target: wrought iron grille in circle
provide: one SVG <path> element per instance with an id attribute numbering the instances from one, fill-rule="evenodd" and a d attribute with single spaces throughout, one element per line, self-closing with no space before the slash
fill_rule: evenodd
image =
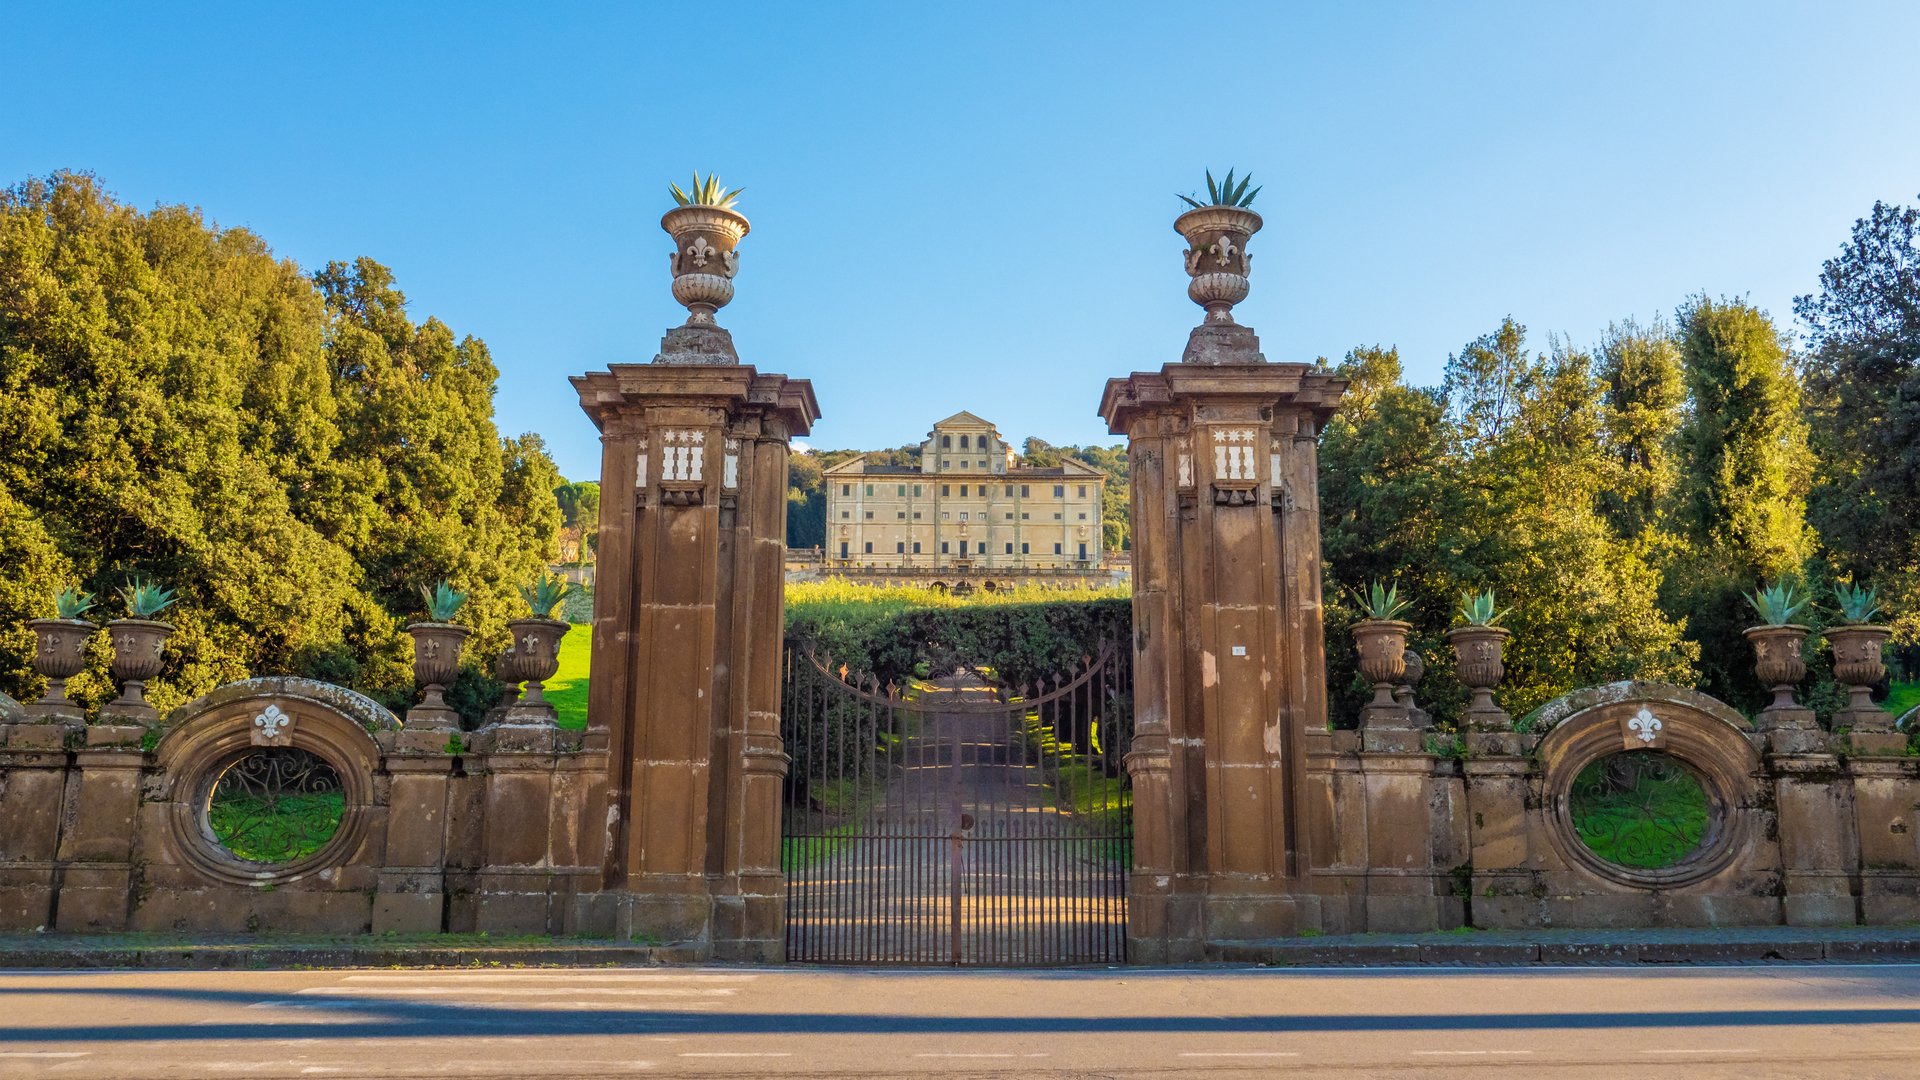
<path id="1" fill-rule="evenodd" d="M 1568 800 L 1574 830 L 1587 848 L 1602 860 L 1627 868 L 1645 870 L 1666 869 L 1684 863 L 1700 849 L 1708 834 L 1713 809 L 1708 794 L 1693 770 L 1677 758 L 1660 750 L 1636 750 L 1612 754 L 1589 763 L 1575 778 Z"/>
<path id="2" fill-rule="evenodd" d="M 325 760 L 306 750 L 294 747 L 256 749 L 231 764 L 214 784 L 207 807 L 207 826 L 215 841 L 239 859 L 262 864 L 284 864 L 300 861 L 320 851 L 340 829 L 344 808 L 344 795 L 338 774 Z"/>

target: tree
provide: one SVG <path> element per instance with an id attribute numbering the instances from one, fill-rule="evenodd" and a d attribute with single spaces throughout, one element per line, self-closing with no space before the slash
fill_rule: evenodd
<path id="1" fill-rule="evenodd" d="M 162 207 L 144 215 L 111 199 L 89 175 L 65 173 L 22 183 L 0 194 L 0 564 L 8 568 L 0 601 L 0 686 L 17 695 L 37 692 L 21 620 L 49 613 L 54 592 L 75 585 L 106 597 L 137 574 L 177 589 L 166 671 L 148 690 L 162 709 L 228 681 L 262 673 L 323 671 L 396 699 L 413 688 L 399 623 L 418 609 L 417 585 L 446 575 L 475 591 L 476 661 L 502 639 L 511 588 L 544 562 L 559 517 L 550 492 L 557 478 L 537 438 L 503 443 L 492 425 L 493 366 L 477 340 L 458 341 L 433 319 L 415 330 L 387 271 L 372 261 L 330 266 L 318 285 L 244 229 L 218 229 L 188 207 Z M 84 703 L 98 704 L 108 693 L 104 648 L 71 688 Z"/>
<path id="2" fill-rule="evenodd" d="M 823 467 L 817 455 L 810 451 L 789 454 L 789 482 L 787 496 L 787 546 L 791 548 L 819 548 L 825 545 L 825 501 Z"/>
<path id="3" fill-rule="evenodd" d="M 596 548 L 599 519 L 600 487 L 598 481 L 579 481 L 562 484 L 555 489 L 555 498 L 561 517 L 560 531 L 563 561 L 590 561 Z"/>
<path id="4" fill-rule="evenodd" d="M 1824 263 L 1819 293 L 1796 298 L 1796 312 L 1809 328 L 1806 376 L 1816 472 L 1808 514 L 1842 574 L 1874 580 L 1887 598 L 1888 615 L 1902 641 L 1920 641 L 1920 208 L 1875 203 L 1868 217 L 1856 221 L 1840 254 Z"/>
<path id="5" fill-rule="evenodd" d="M 1631 319 L 1610 325 L 1599 347 L 1599 378 L 1603 388 L 1603 436 L 1616 481 L 1602 499 L 1616 532 L 1624 538 L 1650 540 L 1669 509 L 1679 472 L 1673 441 L 1684 418 L 1686 387 L 1679 349 L 1662 320 L 1644 328 Z"/>
<path id="6" fill-rule="evenodd" d="M 1355 679 L 1353 650 L 1344 631 L 1358 615 L 1351 594 L 1373 580 L 1394 581 L 1412 603 L 1413 645 L 1430 663 L 1420 697 L 1443 721 L 1454 718 L 1465 701 L 1444 636 L 1463 590 L 1491 588 L 1512 611 L 1504 622 L 1514 631 L 1502 701 L 1519 714 L 1575 687 L 1626 677 L 1687 678 L 1690 658 L 1680 642 L 1680 627 L 1655 607 L 1658 575 L 1611 527 L 1600 507 L 1608 476 L 1601 439 L 1600 389 L 1587 354 L 1561 347 L 1547 358 L 1527 355 L 1522 329 L 1508 319 L 1500 331 L 1468 345 L 1472 373 L 1456 368 L 1448 391 L 1404 387 L 1395 349 L 1355 348 L 1339 366 L 1353 401 L 1328 423 L 1323 439 L 1321 485 L 1331 674 L 1337 714 L 1352 718 L 1367 695 Z"/>
<path id="7" fill-rule="evenodd" d="M 1677 313 L 1677 337 L 1690 402 L 1686 418 L 1676 437 L 1681 471 L 1675 525 L 1686 547 L 1664 575 L 1663 607 L 1689 617 L 1688 637 L 1699 645 L 1705 689 L 1737 705 L 1757 704 L 1761 691 L 1751 671 L 1751 651 L 1740 632 L 1756 620 L 1740 594 L 1759 582 L 1804 574 L 1815 545 L 1806 524 L 1806 499 L 1811 477 L 1811 463 L 1799 381 L 1786 347 L 1768 315 L 1743 301 L 1692 297 Z"/>

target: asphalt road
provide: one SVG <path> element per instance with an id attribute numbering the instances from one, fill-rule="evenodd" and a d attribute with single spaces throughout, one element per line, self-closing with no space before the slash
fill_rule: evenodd
<path id="1" fill-rule="evenodd" d="M 946 971 L 782 969 L 549 969 L 226 972 L 0 972 L 0 1078 L 336 1077 L 890 1076 L 1279 1077 L 1900 1077 L 1920 1077 L 1920 966 L 1776 966 L 1648 969 Z"/>

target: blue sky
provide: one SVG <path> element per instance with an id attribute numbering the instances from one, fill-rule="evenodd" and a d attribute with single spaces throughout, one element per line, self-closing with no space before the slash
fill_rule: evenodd
<path id="1" fill-rule="evenodd" d="M 811 443 L 872 448 L 918 440 L 933 421 L 961 407 L 1050 442 L 1111 441 L 1094 412 L 1105 378 L 1174 360 L 1200 313 L 1185 297 L 1173 193 L 1200 187 L 1202 167 L 1250 169 L 1264 188 L 1252 296 L 1238 310 L 1274 361 L 1337 357 L 1356 344 L 1399 344 L 1413 382 L 1436 382 L 1447 355 L 1512 313 L 1544 349 L 1549 331 L 1591 344 L 1611 320 L 1668 313 L 1691 292 L 1744 295 L 1782 319 L 1875 199 L 1911 202 L 1920 191 L 1920 4 L 965 4 L 377 5 L 11 5 L 1 45 L 12 102 L 0 119 L 0 178 L 87 168 L 131 204 L 194 203 L 222 225 L 250 227 L 305 268 L 366 254 L 394 268 L 414 310 L 487 340 L 502 371 L 496 411 L 503 432 L 541 431 L 569 477 L 596 475 L 599 447 L 565 376 L 652 356 L 662 331 L 685 316 L 668 294 L 665 184 L 700 166 L 748 189 L 739 207 L 752 219 L 734 303 L 721 313 L 747 363 L 813 379 L 825 414 Z"/>

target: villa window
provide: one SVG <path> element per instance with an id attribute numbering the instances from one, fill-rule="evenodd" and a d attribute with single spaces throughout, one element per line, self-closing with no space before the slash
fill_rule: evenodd
<path id="1" fill-rule="evenodd" d="M 1059 542 L 1054 545 L 1054 554 L 1057 556 L 1063 554 L 1063 546 Z"/>
<path id="2" fill-rule="evenodd" d="M 960 486 L 960 497 L 966 497 L 969 493 L 969 486 L 964 484 Z"/>
<path id="3" fill-rule="evenodd" d="M 916 541 L 912 546 L 912 553 L 917 555 L 921 553 L 921 543 Z"/>
<path id="4" fill-rule="evenodd" d="M 1065 498 L 1065 485 L 1054 485 L 1054 498 Z"/>
<path id="5" fill-rule="evenodd" d="M 841 493 L 842 497 L 850 497 L 851 491 L 851 485 L 847 484 L 843 484 L 841 487 Z"/>
<path id="6" fill-rule="evenodd" d="M 865 487 L 865 495 L 870 498 L 874 493 L 874 485 L 868 483 Z"/>
<path id="7" fill-rule="evenodd" d="M 873 554 L 873 545 L 871 541 L 864 543 L 864 554 Z"/>
<path id="8" fill-rule="evenodd" d="M 959 445 L 961 449 L 965 449 L 969 448 L 969 436 L 963 433 L 960 437 Z"/>
<path id="9" fill-rule="evenodd" d="M 897 511 L 897 520 L 905 520 L 907 515 L 905 511 Z"/>
<path id="10" fill-rule="evenodd" d="M 907 489 L 906 485 L 902 484 L 898 485 L 897 496 L 901 497 L 905 497 L 907 493 Z"/>
<path id="11" fill-rule="evenodd" d="M 873 520 L 874 516 L 874 511 L 868 510 L 864 512 L 864 520 Z"/>
<path id="12" fill-rule="evenodd" d="M 951 490 L 950 485 L 942 484 L 940 492 L 941 496 L 944 497 L 951 495 Z"/>
<path id="13" fill-rule="evenodd" d="M 1078 497 L 1084 499 L 1088 497 L 1088 489 L 1086 485 L 1078 485 Z"/>
<path id="14" fill-rule="evenodd" d="M 948 449 L 952 447 L 952 440 L 950 435 L 943 435 L 941 438 L 941 449 Z"/>
<path id="15" fill-rule="evenodd" d="M 840 513 L 841 520 L 850 519 L 850 511 L 842 510 Z"/>
<path id="16" fill-rule="evenodd" d="M 941 544 L 941 554 L 950 554 L 950 542 L 943 541 Z"/>
<path id="17" fill-rule="evenodd" d="M 982 555 L 986 555 L 987 544 L 983 541 L 978 543 L 977 548 L 977 554 Z"/>
<path id="18" fill-rule="evenodd" d="M 1078 520 L 1086 521 L 1088 517 L 1087 513 L 1083 512 L 1078 513 Z"/>
<path id="19" fill-rule="evenodd" d="M 1020 544 L 1021 554 L 1025 555 L 1030 553 L 1030 545 L 1027 543 Z"/>
<path id="20" fill-rule="evenodd" d="M 1021 520 L 1028 520 L 1030 516 L 1028 512 L 1022 512 L 1020 515 Z"/>
<path id="21" fill-rule="evenodd" d="M 897 542 L 896 547 L 896 553 L 905 554 L 905 542 Z"/>
<path id="22" fill-rule="evenodd" d="M 917 485 L 913 485 L 913 495 L 917 498 L 922 496 L 922 485 L 915 484 Z"/>
<path id="23" fill-rule="evenodd" d="M 1014 489 L 1013 485 L 1005 485 L 1004 497 L 1011 498 L 1014 494 Z"/>
<path id="24" fill-rule="evenodd" d="M 1008 541 L 1005 545 L 1005 554 L 1011 555 L 1013 552 L 1013 543 Z"/>
<path id="25" fill-rule="evenodd" d="M 1053 520 L 1063 520 L 1063 513 L 1059 512 L 1055 512 L 1053 515 Z"/>
<path id="26" fill-rule="evenodd" d="M 1029 497 L 1030 493 L 1030 489 L 1029 485 L 1024 485 L 1020 485 L 1020 496 L 1023 498 Z"/>

